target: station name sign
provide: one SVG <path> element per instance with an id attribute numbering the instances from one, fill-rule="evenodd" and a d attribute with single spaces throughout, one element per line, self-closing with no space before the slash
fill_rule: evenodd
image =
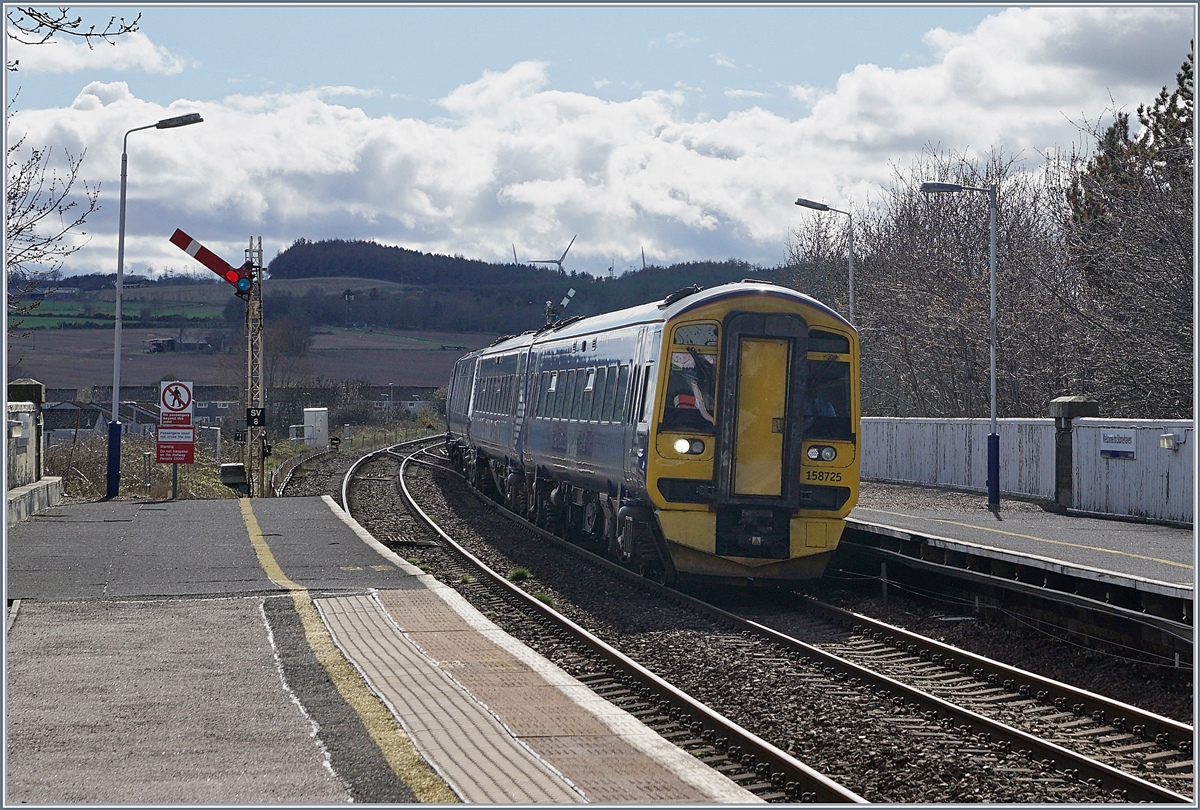
<path id="1" fill-rule="evenodd" d="M 1134 459 L 1136 451 L 1136 437 L 1137 431 L 1131 430 L 1109 429 L 1105 428 L 1100 430 L 1100 457 L 1107 458 Z"/>

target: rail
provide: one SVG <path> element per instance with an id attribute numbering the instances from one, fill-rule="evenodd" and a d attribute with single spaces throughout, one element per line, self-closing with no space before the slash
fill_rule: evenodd
<path id="1" fill-rule="evenodd" d="M 957 705 L 777 631 L 670 588 L 645 579 L 621 566 L 547 532 L 472 489 L 481 502 L 513 521 L 555 544 L 605 568 L 640 582 L 649 589 L 727 622 L 745 632 L 757 635 L 785 647 L 801 652 L 821 668 L 830 668 L 871 686 L 877 693 L 898 701 L 916 705 L 936 715 L 942 725 L 970 729 L 971 735 L 991 746 L 1002 746 L 1005 751 L 1022 752 L 1032 760 L 1051 763 L 1050 767 L 1071 778 L 1103 785 L 1105 789 L 1120 791 L 1128 800 L 1191 804 L 1190 798 Z M 1090 709 L 1102 706 L 1104 711 L 1125 716 L 1135 725 L 1151 723 L 1165 746 L 1191 737 L 1189 727 L 1089 694 L 1085 705 Z M 1080 692 L 1055 683 L 1050 697 L 1059 696 L 1065 700 L 1078 700 Z M 540 613 L 555 612 L 505 581 L 504 585 L 517 591 Z M 1049 681 L 1040 680 L 1025 686 L 1028 691 L 1044 691 Z M 983 661 L 957 650 L 953 653 L 964 661 Z M 991 672 L 1008 675 L 1012 673 L 993 662 Z M 432 527 L 445 538 L 444 532 L 431 523 Z M 872 621 L 855 616 L 864 625 Z M 887 632 L 895 634 L 896 630 L 887 625 Z"/>
<path id="2" fill-rule="evenodd" d="M 692 717 L 701 718 L 698 722 L 727 736 L 739 746 L 743 756 L 755 760 L 778 777 L 780 782 L 794 782 L 807 800 L 825 803 L 866 803 L 863 798 L 703 704 L 659 677 L 489 568 L 445 533 L 420 507 L 410 493 L 404 478 L 404 472 L 410 461 L 418 464 L 427 463 L 409 456 L 401 462 L 400 491 L 414 513 L 452 549 L 478 569 L 485 578 L 521 605 L 522 609 L 561 629 L 617 670 L 628 673 L 655 692 L 666 702 Z M 518 518 L 519 522 L 528 526 L 532 525 Z M 444 471 L 456 473 L 439 466 Z"/>

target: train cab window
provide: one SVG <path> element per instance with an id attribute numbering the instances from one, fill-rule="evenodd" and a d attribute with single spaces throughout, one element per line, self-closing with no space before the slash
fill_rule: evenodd
<path id="1" fill-rule="evenodd" d="M 673 344 L 683 346 L 696 346 L 717 347 L 718 327 L 714 324 L 699 323 L 682 325 L 676 329 Z"/>
<path id="2" fill-rule="evenodd" d="M 850 347 L 849 338 L 843 335 L 820 330 L 809 330 L 808 339 L 807 351 L 811 352 L 844 354 L 850 354 Z"/>
<path id="3" fill-rule="evenodd" d="M 852 439 L 851 406 L 850 364 L 836 359 L 820 360 L 810 357 L 808 365 L 809 369 L 802 431 L 805 438 Z"/>
<path id="4" fill-rule="evenodd" d="M 672 351 L 661 428 L 666 429 L 711 432 L 715 430 L 715 354 L 703 353 L 689 346 L 685 351 Z M 677 339 L 682 328 L 676 332 Z"/>

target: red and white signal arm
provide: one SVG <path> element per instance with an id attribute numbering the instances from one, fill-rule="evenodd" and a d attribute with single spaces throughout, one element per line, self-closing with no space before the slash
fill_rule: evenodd
<path id="1" fill-rule="evenodd" d="M 193 423 L 194 402 L 193 397 L 193 383 L 180 381 L 162 381 L 160 385 L 160 426 L 165 427 L 191 427 Z"/>
<path id="2" fill-rule="evenodd" d="M 170 239 L 171 243 L 175 245 L 233 286 L 241 296 L 248 294 L 253 284 L 249 263 L 239 268 L 232 267 L 224 260 L 205 247 L 180 229 L 176 229 Z"/>

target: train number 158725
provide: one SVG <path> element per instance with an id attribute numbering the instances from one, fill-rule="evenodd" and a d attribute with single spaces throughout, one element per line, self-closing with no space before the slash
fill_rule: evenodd
<path id="1" fill-rule="evenodd" d="M 813 481 L 819 481 L 840 482 L 842 479 L 842 473 L 837 471 L 823 470 L 807 470 L 805 476 L 806 480 Z"/>

